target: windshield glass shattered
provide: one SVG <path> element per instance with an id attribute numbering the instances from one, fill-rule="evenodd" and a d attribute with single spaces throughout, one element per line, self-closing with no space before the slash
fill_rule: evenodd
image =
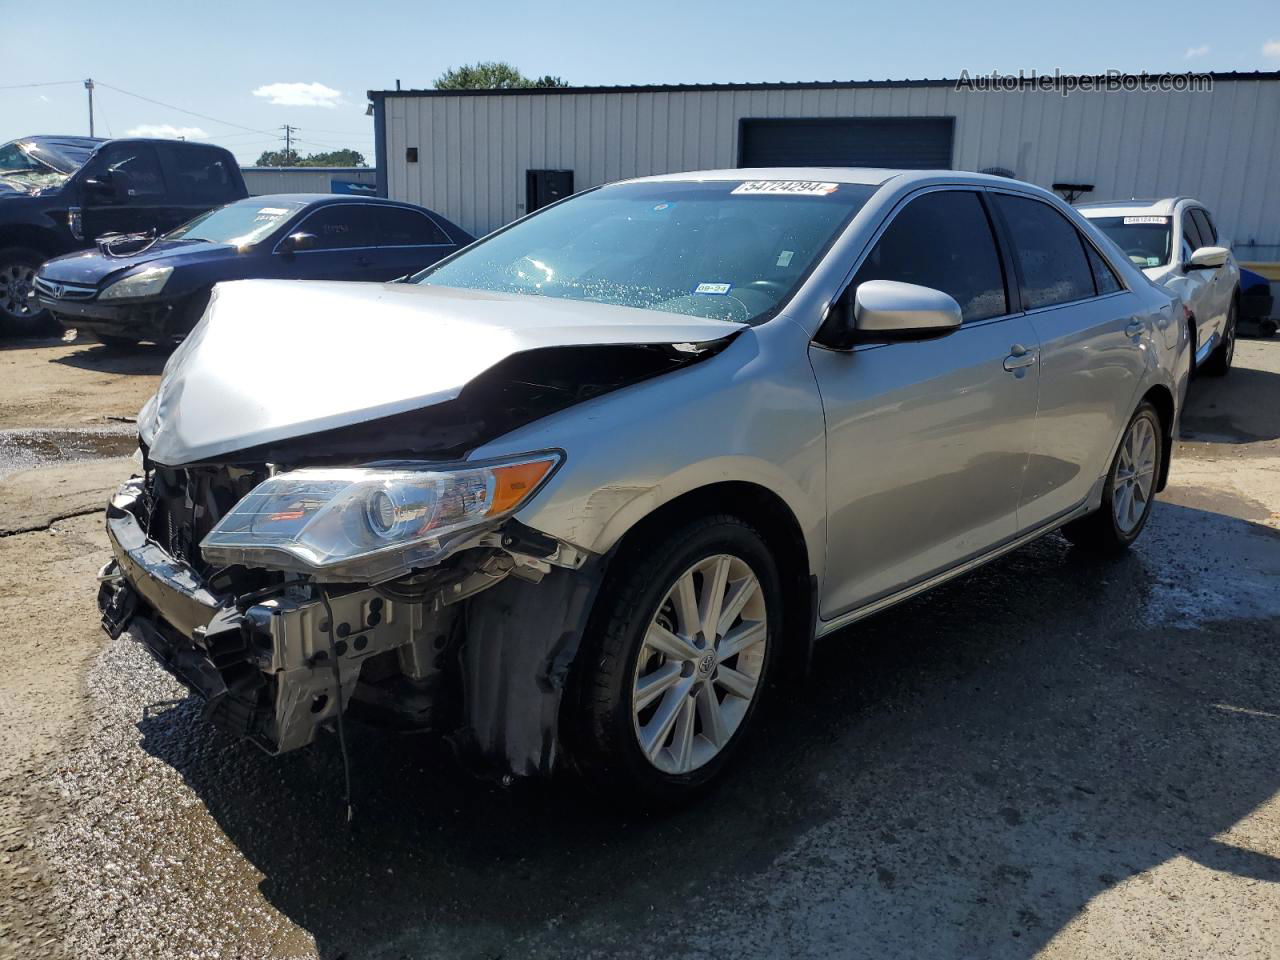
<path id="1" fill-rule="evenodd" d="M 833 240 L 878 187 L 858 184 L 781 180 L 626 183 L 600 188 L 571 198 L 495 234 L 413 279 L 424 284 L 581 300 L 750 323 L 765 319 L 798 288 Z"/>
<path id="2" fill-rule="evenodd" d="M 165 239 L 199 241 L 246 246 L 257 242 L 272 232 L 282 221 L 298 212 L 305 205 L 299 202 L 264 202 L 259 198 L 234 203 L 206 212 L 165 235 Z"/>
<path id="3" fill-rule="evenodd" d="M 34 139 L 25 141 L 13 141 L 0 146 L 0 176 L 28 187 L 42 188 L 61 185 L 91 156 L 95 145 L 94 141 L 54 141 Z"/>

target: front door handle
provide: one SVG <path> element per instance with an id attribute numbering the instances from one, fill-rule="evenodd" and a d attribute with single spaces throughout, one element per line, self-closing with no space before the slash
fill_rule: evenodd
<path id="1" fill-rule="evenodd" d="M 1144 332 L 1145 328 L 1143 321 L 1137 318 L 1132 318 L 1125 327 L 1125 334 L 1130 337 L 1138 337 Z"/>
<path id="2" fill-rule="evenodd" d="M 370 259 L 364 255 L 359 255 L 355 258 L 355 262 L 358 266 L 365 267 L 369 266 L 371 263 Z"/>
<path id="3" fill-rule="evenodd" d="M 1020 344 L 1016 344 L 1011 347 L 1011 353 L 1003 360 L 1003 368 L 1009 372 L 1015 372 L 1032 365 L 1036 362 L 1037 358 L 1035 351 L 1029 350 Z"/>

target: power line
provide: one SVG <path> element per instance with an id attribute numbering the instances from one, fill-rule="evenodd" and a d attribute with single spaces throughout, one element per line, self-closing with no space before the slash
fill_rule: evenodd
<path id="1" fill-rule="evenodd" d="M 216 123 L 241 129 L 246 131 L 263 134 L 274 137 L 274 132 L 251 127 L 241 124 L 224 120 L 201 113 L 183 108 L 148 97 L 134 93 L 104 82 L 98 81 L 98 85 L 137 99 Z"/>
<path id="2" fill-rule="evenodd" d="M 58 81 L 18 84 L 0 86 L 0 90 L 45 87 L 59 85 L 80 84 L 81 80 L 72 80 L 70 81 Z"/>

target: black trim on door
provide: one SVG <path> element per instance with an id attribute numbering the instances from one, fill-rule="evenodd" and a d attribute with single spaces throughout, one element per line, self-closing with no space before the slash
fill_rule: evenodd
<path id="1" fill-rule="evenodd" d="M 1008 311 L 1010 315 L 1023 313 L 1022 296 L 1023 285 L 1020 267 L 1014 254 L 1010 240 L 1011 233 L 997 205 L 991 201 L 989 191 L 979 190 L 980 201 L 987 214 L 1005 275 Z"/>

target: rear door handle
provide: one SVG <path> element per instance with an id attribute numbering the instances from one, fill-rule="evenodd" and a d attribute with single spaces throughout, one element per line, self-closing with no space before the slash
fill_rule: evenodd
<path id="1" fill-rule="evenodd" d="M 1032 365 L 1037 361 L 1037 352 L 1028 349 L 1018 343 L 1011 347 L 1011 353 L 1003 360 L 1003 368 L 1009 372 L 1015 372 Z"/>
<path id="2" fill-rule="evenodd" d="M 1145 324 L 1139 318 L 1134 318 L 1129 321 L 1125 328 L 1125 334 L 1130 337 L 1139 337 L 1145 330 Z"/>
<path id="3" fill-rule="evenodd" d="M 355 262 L 358 266 L 365 267 L 369 266 L 371 262 L 367 256 L 359 255 L 355 258 Z"/>

